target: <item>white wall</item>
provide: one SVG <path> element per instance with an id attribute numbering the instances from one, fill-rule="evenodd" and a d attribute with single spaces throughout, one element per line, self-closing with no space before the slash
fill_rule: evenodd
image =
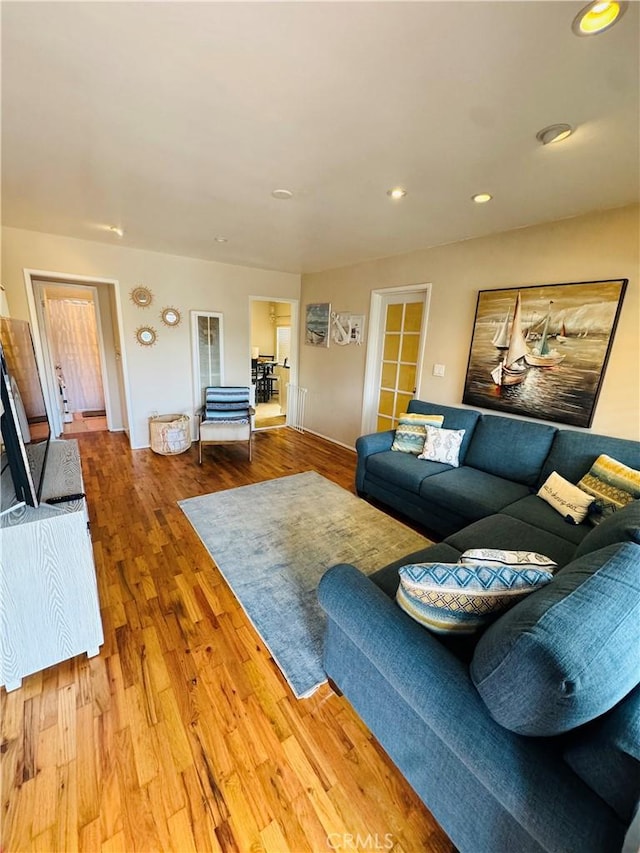
<path id="1" fill-rule="evenodd" d="M 629 283 L 592 427 L 592 432 L 637 439 L 640 435 L 640 332 L 639 207 L 631 206 L 419 251 L 339 269 L 302 276 L 301 315 L 307 303 L 331 302 L 333 310 L 368 314 L 371 290 L 417 283 L 433 283 L 422 382 L 416 396 L 422 399 L 454 405 L 461 403 L 478 291 L 482 289 L 626 278 Z M 352 447 L 360 431 L 366 346 L 316 348 L 305 345 L 301 335 L 300 352 L 300 384 L 308 389 L 305 424 L 309 429 Z M 445 378 L 432 376 L 433 363 L 446 364 Z"/>
<path id="2" fill-rule="evenodd" d="M 294 274 L 261 270 L 103 244 L 12 228 L 3 228 L 2 233 L 2 282 L 5 287 L 11 316 L 29 320 L 23 273 L 24 268 L 118 280 L 124 330 L 123 346 L 126 356 L 131 404 L 130 423 L 132 448 L 149 446 L 148 418 L 152 413 L 193 412 L 190 324 L 189 311 L 193 309 L 222 312 L 224 319 L 224 381 L 228 384 L 247 384 L 250 380 L 250 295 L 298 299 L 301 278 Z M 158 343 L 149 349 L 136 344 L 135 331 L 141 325 L 153 325 L 158 333 Z M 147 308 L 140 309 L 130 299 L 130 291 L 139 284 L 149 287 L 153 294 L 153 304 Z M 164 327 L 159 314 L 167 305 L 177 308 L 182 314 L 182 323 L 176 328 Z"/>

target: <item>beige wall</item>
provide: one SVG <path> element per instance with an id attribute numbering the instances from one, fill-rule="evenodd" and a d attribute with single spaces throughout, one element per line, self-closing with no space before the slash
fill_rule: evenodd
<path id="1" fill-rule="evenodd" d="M 368 314 L 371 290 L 420 283 L 432 283 L 432 289 L 422 381 L 417 397 L 446 404 L 461 403 L 478 290 L 484 289 L 605 279 L 629 278 L 629 284 L 591 431 L 636 439 L 640 436 L 640 324 L 639 207 L 632 206 L 443 246 L 302 277 L 301 312 L 307 303 L 330 301 L 334 310 Z M 315 348 L 305 345 L 301 337 L 300 384 L 308 390 L 305 422 L 309 429 L 352 447 L 360 432 L 366 346 Z M 433 363 L 444 363 L 447 371 L 443 379 L 432 376 Z"/>
<path id="2" fill-rule="evenodd" d="M 193 412 L 193 396 L 191 358 L 190 309 L 222 312 L 224 319 L 224 381 L 228 384 L 247 384 L 250 379 L 250 296 L 265 296 L 298 299 L 301 277 L 293 274 L 267 271 L 139 250 L 5 227 L 2 232 L 2 276 L 12 317 L 29 319 L 23 272 L 27 268 L 59 273 L 117 280 L 124 328 L 123 345 L 130 389 L 132 447 L 149 446 L 148 417 L 151 413 Z M 136 328 L 143 324 L 153 325 L 158 333 L 158 344 L 149 348 L 139 346 L 134 337 Z M 129 299 L 131 289 L 139 285 L 149 286 L 154 296 L 153 304 L 143 310 Z M 164 327 L 158 314 L 167 305 L 179 308 L 183 322 L 176 328 Z"/>
<path id="3" fill-rule="evenodd" d="M 275 353 L 275 325 L 271 320 L 270 311 L 275 309 L 274 303 L 260 300 L 256 300 L 252 304 L 251 337 L 251 346 L 259 348 L 259 355 L 271 355 Z"/>

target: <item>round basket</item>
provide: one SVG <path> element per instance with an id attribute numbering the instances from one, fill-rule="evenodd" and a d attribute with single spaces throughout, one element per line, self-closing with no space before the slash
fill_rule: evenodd
<path id="1" fill-rule="evenodd" d="M 190 420 L 189 416 L 182 414 L 166 414 L 149 417 L 150 441 L 151 449 L 155 452 L 162 455 L 174 455 L 184 452 L 191 447 Z"/>

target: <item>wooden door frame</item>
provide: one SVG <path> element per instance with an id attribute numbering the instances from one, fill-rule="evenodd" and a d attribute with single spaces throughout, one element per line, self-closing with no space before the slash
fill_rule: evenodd
<path id="1" fill-rule="evenodd" d="M 369 319 L 369 329 L 367 337 L 367 351 L 365 369 L 361 426 L 361 435 L 377 431 L 377 399 L 379 387 L 384 326 L 384 314 L 385 300 L 390 296 L 408 294 L 424 293 L 424 310 L 420 336 L 416 381 L 416 390 L 421 385 L 424 354 L 427 334 L 428 318 L 432 283 L 415 284 L 376 289 L 371 292 Z"/>

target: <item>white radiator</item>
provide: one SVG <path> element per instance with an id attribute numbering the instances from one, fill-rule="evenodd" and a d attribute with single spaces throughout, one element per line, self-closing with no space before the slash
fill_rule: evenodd
<path id="1" fill-rule="evenodd" d="M 304 431 L 303 426 L 304 422 L 305 402 L 307 391 L 308 389 L 289 383 L 287 385 L 287 425 L 292 428 L 300 432 Z"/>

